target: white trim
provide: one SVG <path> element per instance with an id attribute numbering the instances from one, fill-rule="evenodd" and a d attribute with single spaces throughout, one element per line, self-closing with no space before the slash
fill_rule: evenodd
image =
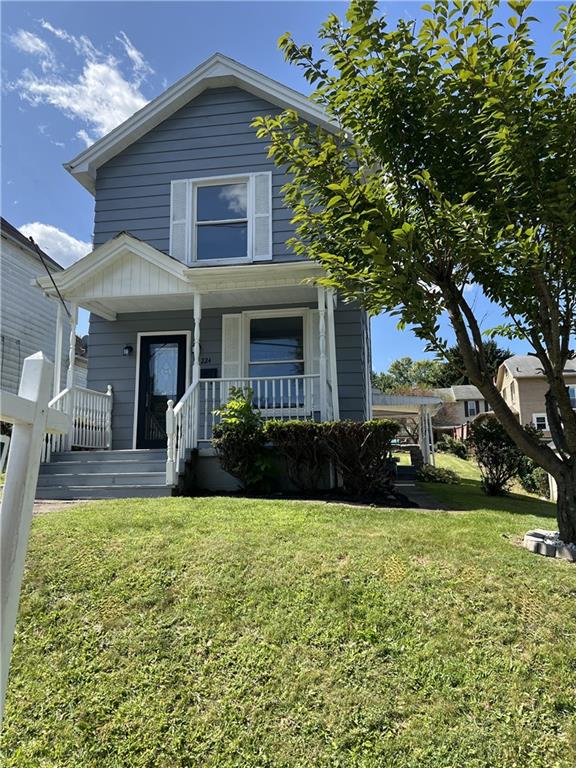
<path id="1" fill-rule="evenodd" d="M 189 255 L 188 266 L 196 264 L 209 265 L 243 264 L 253 262 L 253 244 L 254 212 L 253 203 L 254 173 L 227 175 L 187 179 L 191 192 L 191 197 L 189 211 L 189 223 L 187 235 L 189 239 L 188 244 Z M 247 217 L 238 220 L 247 222 L 247 252 L 246 257 L 219 259 L 197 259 L 196 231 L 197 223 L 197 193 L 199 187 L 215 186 L 225 184 L 247 184 Z"/>
<path id="2" fill-rule="evenodd" d="M 265 319 L 279 317 L 303 317 L 304 375 L 312 374 L 312 335 L 311 310 L 307 307 L 292 307 L 283 309 L 252 310 L 241 312 L 240 367 L 243 374 L 242 378 L 249 378 L 250 352 L 249 348 L 250 340 L 250 319 Z M 309 404 L 305 403 L 305 410 Z"/>
<path id="3" fill-rule="evenodd" d="M 168 331 L 157 331 L 137 332 L 137 339 L 134 402 L 132 448 L 136 450 L 139 398 L 139 378 L 141 346 L 141 338 L 147 336 L 165 336 L 186 335 L 185 384 L 185 391 L 190 385 L 190 368 L 191 348 L 192 330 L 184 330 Z"/>
<path id="4" fill-rule="evenodd" d="M 314 102 L 302 94 L 220 53 L 216 53 L 121 124 L 63 166 L 85 187 L 94 195 L 96 172 L 99 167 L 140 138 L 208 88 L 237 86 L 280 107 L 293 109 L 306 119 L 332 133 L 339 132 L 339 126 Z"/>
<path id="5" fill-rule="evenodd" d="M 546 413 L 533 413 L 532 416 L 532 423 L 535 428 L 538 429 L 537 423 L 537 419 L 539 418 L 543 418 L 545 422 L 545 429 L 541 431 L 550 431 L 549 428 L 548 420 L 547 415 Z"/>

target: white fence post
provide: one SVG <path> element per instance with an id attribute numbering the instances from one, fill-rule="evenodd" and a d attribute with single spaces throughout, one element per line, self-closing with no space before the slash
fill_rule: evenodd
<path id="1" fill-rule="evenodd" d="M 25 359 L 23 367 L 18 397 L 3 392 L 0 407 L 1 419 L 13 423 L 6 478 L 0 514 L 1 598 L 1 670 L 0 719 L 3 714 L 10 658 L 16 621 L 23 572 L 45 430 L 64 432 L 66 427 L 66 416 L 48 409 L 53 379 L 53 364 L 40 352 Z"/>
<path id="2" fill-rule="evenodd" d="M 105 441 L 107 450 L 112 450 L 112 419 L 113 397 L 113 389 L 111 384 L 107 384 L 107 395 L 109 399 L 108 406 L 106 413 L 106 427 L 105 425 L 106 432 Z"/>

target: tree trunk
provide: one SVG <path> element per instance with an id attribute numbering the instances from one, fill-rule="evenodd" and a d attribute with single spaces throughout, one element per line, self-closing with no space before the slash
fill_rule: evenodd
<path id="1" fill-rule="evenodd" d="M 557 501 L 557 517 L 559 528 L 560 537 L 564 543 L 572 543 L 576 544 L 576 468 L 567 465 L 564 470 L 555 477 L 558 492 Z"/>

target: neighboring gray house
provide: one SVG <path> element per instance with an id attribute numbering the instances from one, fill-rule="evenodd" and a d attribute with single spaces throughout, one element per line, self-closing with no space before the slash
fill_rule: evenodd
<path id="1" fill-rule="evenodd" d="M 105 419 L 111 403 L 111 419 L 107 435 L 68 441 L 86 447 L 108 443 L 117 451 L 139 451 L 114 455 L 116 471 L 102 474 L 101 486 L 77 490 L 74 477 L 61 478 L 60 494 L 68 483 L 70 495 L 107 495 L 122 481 L 127 494 L 163 494 L 177 484 L 196 448 L 200 458 L 194 468 L 197 484 L 215 488 L 230 486 L 230 479 L 209 470 L 214 410 L 227 400 L 232 385 L 253 389 L 255 402 L 265 417 L 363 420 L 371 414 L 369 320 L 364 310 L 339 300 L 334 292 L 314 284 L 324 273 L 319 264 L 296 256 L 285 243 L 295 230 L 280 191 L 288 178 L 267 156 L 267 143 L 257 138 L 251 123 L 257 115 L 276 114 L 289 107 L 311 122 L 332 132 L 336 127 L 315 104 L 302 95 L 218 53 L 69 163 L 66 168 L 95 198 L 94 251 L 55 278 L 65 299 L 90 311 L 88 386 L 93 390 L 99 419 Z M 135 476 L 136 465 L 120 467 L 117 460 L 147 462 L 147 478 Z M 55 293 L 48 279 L 37 281 L 47 295 Z M 102 394 L 112 385 L 112 397 Z"/>
<path id="2" fill-rule="evenodd" d="M 468 385 L 454 385 L 450 387 L 434 389 L 433 394 L 443 400 L 444 404 L 433 418 L 433 427 L 437 433 L 449 433 L 456 437 L 463 438 L 467 436 L 466 426 L 480 414 L 491 410 L 490 406 L 476 386 L 467 384 Z"/>
<path id="3" fill-rule="evenodd" d="M 59 305 L 58 299 L 43 295 L 33 284 L 36 279 L 45 276 L 47 268 L 54 275 L 61 273 L 63 268 L 45 253 L 36 248 L 30 240 L 4 218 L 0 219 L 1 240 L 0 279 L 0 390 L 17 393 L 19 386 L 23 360 L 28 356 L 41 350 L 51 361 L 55 358 Z M 59 392 L 65 380 L 65 373 L 68 366 L 68 355 L 61 354 L 60 359 L 60 376 L 55 375 L 54 387 L 55 393 Z M 67 351 L 70 331 L 70 323 L 61 309 L 61 334 Z M 80 366 L 75 379 L 75 385 L 86 386 L 86 375 L 82 379 Z"/>

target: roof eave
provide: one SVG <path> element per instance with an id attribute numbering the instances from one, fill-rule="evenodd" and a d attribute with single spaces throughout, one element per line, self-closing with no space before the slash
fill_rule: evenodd
<path id="1" fill-rule="evenodd" d="M 324 111 L 302 94 L 227 57 L 216 54 L 154 99 L 108 134 L 97 141 L 64 166 L 87 190 L 94 194 L 97 168 L 122 151 L 208 88 L 238 86 L 282 108 L 292 108 L 308 120 L 330 132 L 339 131 L 338 126 Z"/>

